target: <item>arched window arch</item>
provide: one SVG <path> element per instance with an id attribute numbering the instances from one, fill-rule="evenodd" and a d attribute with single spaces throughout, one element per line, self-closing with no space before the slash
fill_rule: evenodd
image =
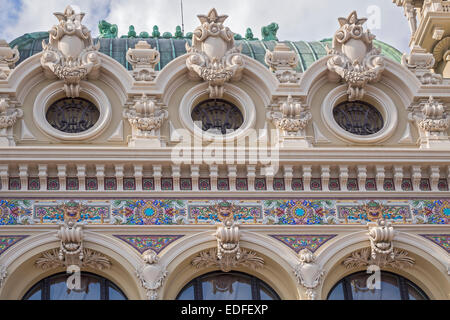
<path id="1" fill-rule="evenodd" d="M 229 272 L 227 273 L 218 271 L 206 274 L 194 279 L 190 282 L 181 290 L 176 299 L 179 300 L 280 300 L 279 296 L 271 287 L 261 280 L 253 276 L 239 272 Z"/>
<path id="2" fill-rule="evenodd" d="M 67 285 L 67 280 L 70 275 L 66 273 L 59 273 L 41 280 L 37 283 L 24 295 L 23 300 L 126 300 L 127 298 L 123 292 L 113 283 L 107 279 L 91 273 L 85 272 L 81 272 L 81 285 L 79 290 L 76 289 L 70 290 Z"/>
<path id="3" fill-rule="evenodd" d="M 375 286 L 372 290 L 367 287 L 367 282 L 371 274 L 364 272 L 358 272 L 347 276 L 340 280 L 330 291 L 327 298 L 329 300 L 427 300 L 429 299 L 423 291 L 419 287 L 409 280 L 399 275 L 381 270 L 380 279 L 381 279 L 379 287 Z"/>

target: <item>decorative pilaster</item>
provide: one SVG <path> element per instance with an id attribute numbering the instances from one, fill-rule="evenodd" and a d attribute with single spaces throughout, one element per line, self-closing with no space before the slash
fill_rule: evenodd
<path id="1" fill-rule="evenodd" d="M 134 173 L 135 181 L 136 191 L 142 191 L 142 187 L 143 171 L 143 166 L 141 165 L 136 165 L 135 163 L 134 168 Z"/>
<path id="2" fill-rule="evenodd" d="M 98 189 L 100 191 L 104 191 L 105 189 L 104 181 L 105 175 L 105 167 L 106 166 L 97 164 L 96 167 L 96 174 Z"/>
<path id="3" fill-rule="evenodd" d="M 413 188 L 414 191 L 420 191 L 420 183 L 422 176 L 421 170 L 421 166 L 412 166 L 411 172 Z"/>
<path id="4" fill-rule="evenodd" d="M 9 167 L 8 164 L 0 164 L 0 172 L 1 186 L 3 191 L 5 191 L 9 189 L 9 176 L 8 171 Z"/>
<path id="5" fill-rule="evenodd" d="M 347 186 L 349 174 L 348 173 L 348 166 L 346 165 L 340 165 L 339 168 L 339 178 L 341 191 L 347 191 Z"/>
<path id="6" fill-rule="evenodd" d="M 155 186 L 155 191 L 161 191 L 161 183 L 162 171 L 162 167 L 159 165 L 153 165 L 153 174 Z"/>
<path id="7" fill-rule="evenodd" d="M 128 146 L 132 147 L 161 147 L 160 129 L 163 123 L 168 117 L 168 111 L 159 107 L 153 98 L 148 98 L 144 93 L 139 100 L 138 98 L 132 107 L 126 108 L 123 112 L 123 117 L 128 120 L 132 128 L 132 136 Z"/>
<path id="8" fill-rule="evenodd" d="M 272 107 L 272 111 L 269 111 L 266 116 L 268 120 L 270 120 L 280 132 L 280 142 L 282 146 L 291 146 L 308 148 L 311 145 L 309 139 L 307 138 L 305 129 L 312 117 L 311 113 L 308 107 L 302 105 L 300 101 L 295 99 L 290 95 L 285 100 L 281 100 L 278 106 Z"/>
<path id="9" fill-rule="evenodd" d="M 438 185 L 440 177 L 440 170 L 439 166 L 430 166 L 429 170 L 430 178 L 431 191 L 439 191 Z"/>
<path id="10" fill-rule="evenodd" d="M 209 168 L 211 183 L 211 191 L 217 191 L 218 170 L 218 166 L 216 165 L 210 165 Z"/>
<path id="11" fill-rule="evenodd" d="M 130 48 L 128 50 L 126 56 L 127 61 L 132 65 L 133 69 L 132 74 L 133 78 L 137 81 L 153 81 L 156 77 L 157 73 L 154 69 L 160 60 L 160 54 L 158 50 L 152 48 L 150 44 L 145 41 L 140 41 L 136 44 L 134 49 Z"/>
<path id="12" fill-rule="evenodd" d="M 179 191 L 180 189 L 180 179 L 181 175 L 180 166 L 178 165 L 172 165 L 172 170 L 173 186 L 173 190 L 175 191 Z"/>
<path id="13" fill-rule="evenodd" d="M 322 165 L 321 168 L 321 177 L 322 187 L 322 191 L 329 191 L 330 172 L 330 166 L 328 165 Z"/>
<path id="14" fill-rule="evenodd" d="M 194 191 L 198 191 L 199 189 L 199 185 L 200 169 L 199 165 L 191 165 L 191 172 L 192 186 L 192 190 Z"/>
<path id="15" fill-rule="evenodd" d="M 402 191 L 402 183 L 404 175 L 403 172 L 403 166 L 399 165 L 395 165 L 394 168 L 394 180 L 395 190 L 398 191 Z"/>
<path id="16" fill-rule="evenodd" d="M 302 166 L 303 174 L 303 181 L 304 191 L 311 191 L 311 185 L 312 171 L 312 167 L 308 165 L 304 165 Z"/>
<path id="17" fill-rule="evenodd" d="M 237 166 L 235 165 L 228 165 L 228 173 L 229 185 L 230 191 L 235 191 L 236 189 L 236 184 L 237 170 Z"/>
<path id="18" fill-rule="evenodd" d="M 430 96 L 429 101 L 423 101 L 417 104 L 413 105 L 409 108 L 409 118 L 415 121 L 419 129 L 420 138 L 419 139 L 421 149 L 446 149 L 450 147 L 450 142 L 448 134 L 448 130 L 450 125 L 450 114 L 448 114 L 446 105 Z"/>
<path id="19" fill-rule="evenodd" d="M 289 165 L 286 165 L 283 167 L 284 171 L 284 178 L 285 190 L 288 191 L 292 191 L 292 187 L 293 171 L 293 166 Z"/>
<path id="20" fill-rule="evenodd" d="M 115 170 L 115 175 L 117 187 L 118 192 L 119 191 L 123 191 L 123 187 L 124 169 L 124 165 L 122 164 L 116 164 L 115 166 L 114 164 Z"/>
<path id="21" fill-rule="evenodd" d="M 385 67 L 384 63 L 384 59 L 381 55 L 381 50 L 373 46 L 373 41 L 376 37 L 368 31 L 364 31 L 362 26 L 367 20 L 366 18 L 358 19 L 356 11 L 354 11 L 346 18 L 338 18 L 340 27 L 333 37 L 332 49 L 326 48 L 330 57 L 327 63 L 328 68 L 330 72 L 330 80 L 338 80 L 342 79 L 347 83 L 348 87 L 347 93 L 349 101 L 363 100 L 365 92 L 365 86 L 370 82 L 376 82 L 380 80 L 383 71 Z"/>

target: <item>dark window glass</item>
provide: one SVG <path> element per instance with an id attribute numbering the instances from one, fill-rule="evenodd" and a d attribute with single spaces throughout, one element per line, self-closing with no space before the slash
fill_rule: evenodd
<path id="1" fill-rule="evenodd" d="M 218 272 L 207 274 L 193 280 L 184 287 L 178 295 L 177 300 L 280 300 L 279 296 L 264 282 L 252 276 L 237 272 L 230 272 L 228 273 Z"/>
<path id="2" fill-rule="evenodd" d="M 69 289 L 67 285 L 69 274 L 62 273 L 51 276 L 40 281 L 31 288 L 23 298 L 25 300 L 127 300 L 126 296 L 121 291 L 118 287 L 108 280 L 99 276 L 90 273 L 82 272 L 81 277 L 80 289 Z"/>
<path id="3" fill-rule="evenodd" d="M 428 300 L 428 297 L 424 294 L 422 290 L 415 286 L 412 282 L 405 278 L 395 274 L 387 272 L 381 272 L 381 277 L 380 287 L 371 289 L 367 288 L 367 281 L 371 275 L 362 271 L 348 276 L 339 281 L 330 292 L 328 296 L 328 300 L 410 300 Z"/>
<path id="4" fill-rule="evenodd" d="M 348 132 L 357 135 L 368 135 L 376 133 L 381 130 L 384 124 L 382 115 L 374 106 L 362 101 L 355 101 L 351 102 L 347 101 L 336 106 L 333 110 L 333 115 L 335 120 L 339 125 L 342 128 Z"/>
<path id="5" fill-rule="evenodd" d="M 52 127 L 60 131 L 67 133 L 78 133 L 86 131 L 89 129 L 98 121 L 100 113 L 96 106 L 90 101 L 80 98 L 64 98 L 53 103 L 48 109 L 46 113 L 46 118 Z"/>
<path id="6" fill-rule="evenodd" d="M 231 133 L 239 128 L 243 122 L 243 115 L 237 106 L 227 101 L 220 99 L 211 99 L 199 103 L 192 111 L 191 116 L 193 121 L 204 131 L 214 134 L 223 134 Z"/>

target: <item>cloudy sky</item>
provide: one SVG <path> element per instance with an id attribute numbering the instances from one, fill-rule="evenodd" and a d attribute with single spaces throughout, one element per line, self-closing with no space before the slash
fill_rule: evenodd
<path id="1" fill-rule="evenodd" d="M 199 24 L 196 14 L 205 14 L 214 6 L 220 14 L 227 14 L 229 17 L 226 22 L 233 32 L 244 34 L 247 27 L 251 27 L 256 37 L 261 37 L 261 27 L 276 21 L 279 25 L 278 38 L 282 40 L 298 40 L 313 41 L 331 37 L 338 28 L 337 17 L 346 16 L 353 10 L 357 10 L 359 16 L 368 17 L 369 29 L 381 40 L 390 44 L 403 52 L 407 52 L 410 32 L 402 9 L 395 6 L 391 0 L 183 0 L 185 32 L 193 31 Z M 26 33 L 40 31 L 48 31 L 57 21 L 52 12 L 63 12 L 66 5 L 71 4 L 74 8 L 86 13 L 83 23 L 90 28 L 94 37 L 98 34 L 97 22 L 103 19 L 111 23 L 117 24 L 119 28 L 119 36 L 126 34 L 130 23 L 134 25 L 137 32 L 146 31 L 151 33 L 153 25 L 158 25 L 162 34 L 165 30 L 174 33 L 176 25 L 181 25 L 180 0 L 50 0 L 41 1 L 31 0 L 0 0 L 0 36 L 9 42 Z"/>

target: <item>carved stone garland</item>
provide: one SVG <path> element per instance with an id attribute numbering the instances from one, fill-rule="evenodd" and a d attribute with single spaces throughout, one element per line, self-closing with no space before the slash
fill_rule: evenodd
<path id="1" fill-rule="evenodd" d="M 15 64 L 19 59 L 20 57 L 19 52 L 16 45 L 13 49 L 11 49 L 6 41 L 2 39 L 0 39 L 0 80 L 6 80 L 11 72 Z"/>
<path id="2" fill-rule="evenodd" d="M 47 44 L 44 39 L 42 44 L 43 48 L 43 52 L 41 58 L 41 64 L 47 77 L 54 78 L 55 76 L 64 81 L 64 87 L 67 97 L 78 97 L 80 81 L 84 79 L 88 76 L 93 79 L 98 77 L 100 65 L 100 58 L 98 54 L 98 50 L 100 46 L 99 41 L 94 47 L 90 32 L 81 22 L 85 13 L 76 14 L 71 6 L 67 6 L 64 13 L 53 13 L 59 19 L 59 24 L 54 26 L 49 32 L 49 43 Z"/>
<path id="3" fill-rule="evenodd" d="M 447 148 L 450 144 L 448 137 L 448 131 L 450 123 L 449 115 L 447 111 L 446 105 L 430 96 L 430 97 L 427 101 L 423 101 L 410 107 L 409 119 L 416 122 L 419 128 L 421 147 L 430 148 Z"/>
<path id="4" fill-rule="evenodd" d="M 0 96 L 0 146 L 15 146 L 13 131 L 13 127 L 19 118 L 20 119 L 23 115 L 23 111 L 15 107 L 15 102 L 11 101 L 8 97 Z"/>
<path id="5" fill-rule="evenodd" d="M 415 264 L 415 260 L 408 256 L 408 252 L 400 249 L 394 248 L 393 241 L 395 235 L 395 231 L 390 223 L 383 220 L 379 220 L 377 225 L 369 224 L 369 239 L 371 244 L 371 248 L 364 248 L 357 251 L 353 252 L 351 256 L 347 258 L 343 261 L 344 266 L 349 269 L 354 268 L 358 268 L 372 265 L 376 265 L 381 268 L 389 266 L 394 268 L 403 269 L 411 267 Z"/>
<path id="6" fill-rule="evenodd" d="M 133 69 L 132 76 L 137 81 L 153 81 L 156 76 L 155 66 L 159 63 L 160 59 L 160 53 L 155 49 L 151 48 L 151 45 L 144 41 L 140 41 L 136 44 L 134 49 L 130 48 L 128 50 L 126 56 L 127 61 L 132 65 Z"/>
<path id="7" fill-rule="evenodd" d="M 228 272 L 236 267 L 243 266 L 255 269 L 261 268 L 264 264 L 264 260 L 255 253 L 246 249 L 241 249 L 239 244 L 240 238 L 240 233 L 238 225 L 231 219 L 226 219 L 223 223 L 218 226 L 215 234 L 217 241 L 217 248 L 213 248 L 204 251 L 192 260 L 192 265 L 198 268 L 216 267 L 224 272 Z"/>
<path id="8" fill-rule="evenodd" d="M 384 58 L 380 55 L 381 51 L 378 48 L 374 48 L 372 42 L 375 37 L 368 31 L 364 32 L 362 24 L 368 19 L 358 19 L 356 11 L 354 11 L 346 18 L 339 18 L 340 27 L 333 37 L 332 49 L 327 48 L 328 54 L 331 55 L 327 63 L 328 68 L 331 72 L 330 79 L 335 80 L 343 79 L 347 84 L 348 88 L 347 92 L 349 101 L 359 100 L 363 99 L 365 93 L 364 89 L 368 82 L 378 82 L 384 69 Z M 339 75 L 337 79 L 333 74 Z"/>
<path id="9" fill-rule="evenodd" d="M 142 266 L 137 269 L 137 276 L 141 282 L 141 284 L 147 291 L 147 296 L 149 300 L 156 300 L 158 297 L 158 290 L 162 285 L 164 280 L 167 275 L 167 270 L 163 266 L 159 264 L 159 258 L 156 252 L 150 249 L 142 253 L 142 258 L 144 262 Z"/>
<path id="10" fill-rule="evenodd" d="M 193 80 L 202 79 L 208 82 L 210 98 L 222 98 L 224 93 L 224 83 L 233 80 L 237 81 L 241 78 L 244 65 L 244 61 L 241 52 L 241 48 L 236 47 L 234 41 L 234 35 L 228 27 L 224 27 L 223 23 L 228 16 L 226 15 L 218 16 L 216 9 L 211 9 L 207 16 L 203 15 L 197 15 L 202 25 L 195 29 L 192 38 L 192 47 L 186 43 L 186 48 L 188 56 L 186 60 L 186 64 L 189 71 L 189 75 Z"/>
<path id="11" fill-rule="evenodd" d="M 157 147 L 161 146 L 160 137 L 160 129 L 165 119 L 168 119 L 168 111 L 163 109 L 156 104 L 154 100 L 149 98 L 144 93 L 140 99 L 135 101 L 133 106 L 124 110 L 123 115 L 129 122 L 132 128 L 132 137 L 129 146 L 136 147 Z"/>
<path id="12" fill-rule="evenodd" d="M 301 102 L 293 99 L 291 95 L 289 95 L 286 100 L 279 101 L 279 107 L 267 113 L 267 119 L 271 120 L 275 127 L 281 131 L 281 141 L 284 144 L 288 143 L 300 146 L 308 147 L 309 143 L 306 137 L 305 129 L 312 117 L 309 108 L 302 106 Z"/>
<path id="13" fill-rule="evenodd" d="M 275 73 L 275 77 L 276 76 L 280 83 L 298 83 L 300 80 L 300 75 L 295 69 L 298 63 L 298 57 L 295 51 L 291 50 L 286 44 L 282 43 L 277 43 L 273 51 L 266 50 L 265 61 L 269 67 L 271 71 Z"/>
<path id="14" fill-rule="evenodd" d="M 298 255 L 300 262 L 297 266 L 294 267 L 294 272 L 299 284 L 303 286 L 306 290 L 306 295 L 308 300 L 314 300 L 318 299 L 318 295 L 316 289 L 319 285 L 324 275 L 324 272 L 321 268 L 316 262 L 316 255 L 306 248 L 301 250 Z"/>

